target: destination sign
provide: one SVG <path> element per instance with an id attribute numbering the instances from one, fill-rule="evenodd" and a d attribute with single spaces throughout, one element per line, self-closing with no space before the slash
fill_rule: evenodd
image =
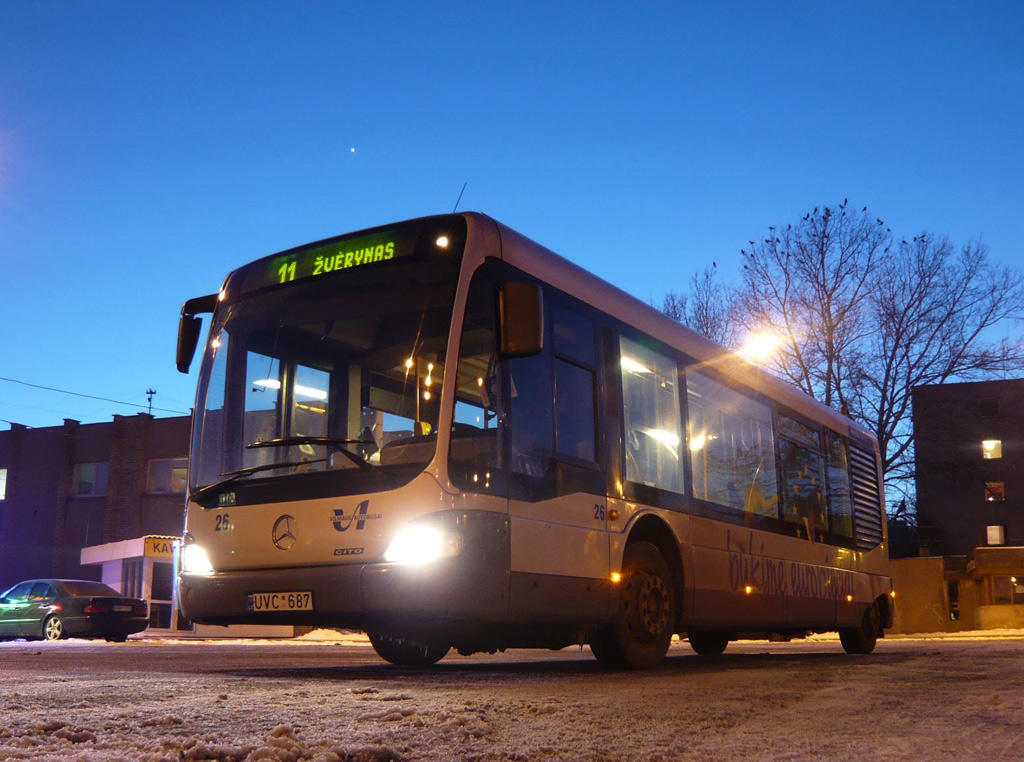
<path id="1" fill-rule="evenodd" d="M 381 233 L 327 244 L 303 251 L 289 253 L 272 259 L 267 267 L 264 278 L 264 285 L 287 283 L 299 279 L 319 276 L 412 255 L 415 250 L 415 239 L 398 237 L 391 230 Z"/>
<path id="2" fill-rule="evenodd" d="M 225 289 L 233 297 L 267 288 L 327 276 L 343 276 L 346 272 L 387 266 L 399 261 L 440 259 L 452 263 L 459 262 L 466 233 L 465 222 L 456 216 L 399 224 L 365 233 L 308 245 L 257 260 L 235 271 Z"/>

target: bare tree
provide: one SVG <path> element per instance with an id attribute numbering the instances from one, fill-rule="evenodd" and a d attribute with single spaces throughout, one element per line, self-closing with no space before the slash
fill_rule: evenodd
<path id="1" fill-rule="evenodd" d="M 910 424 L 911 392 L 914 386 L 990 378 L 998 374 L 1019 372 L 1024 366 L 1024 346 L 1019 339 L 1013 344 L 991 340 L 986 333 L 1001 321 L 1024 317 L 1024 276 L 1010 268 L 991 265 L 986 246 L 972 242 L 958 250 L 946 239 L 924 234 L 902 242 L 878 270 L 870 300 L 873 331 L 858 363 L 849 396 L 850 414 L 876 432 L 881 444 L 888 484 L 904 494 L 913 473 L 913 450 Z"/>
<path id="2" fill-rule="evenodd" d="M 722 284 L 717 277 L 717 266 L 712 262 L 712 266 L 692 275 L 689 282 L 690 293 L 684 294 L 671 290 L 665 294 L 662 305 L 652 304 L 669 317 L 685 325 L 704 336 L 724 346 L 733 346 L 736 341 L 736 325 L 734 314 L 736 297 L 734 290 Z"/>
<path id="3" fill-rule="evenodd" d="M 913 386 L 979 378 L 1024 369 L 1024 348 L 1019 341 L 1010 346 L 990 342 L 985 333 L 1002 320 L 1024 317 L 1024 280 L 1018 271 L 991 265 L 986 247 L 972 242 L 957 252 L 948 240 L 924 235 L 897 244 L 882 220 L 869 215 L 866 207 L 856 213 L 844 202 L 838 206 L 816 208 L 796 224 L 781 230 L 770 228 L 768 236 L 743 251 L 743 286 L 737 302 L 736 321 L 747 331 L 770 331 L 782 340 L 781 350 L 764 365 L 825 403 L 845 412 L 878 435 L 888 486 L 896 488 L 891 497 L 898 502 L 912 476 L 911 393 Z"/>
<path id="4" fill-rule="evenodd" d="M 866 300 L 874 284 L 874 276 L 882 258 L 889 253 L 891 234 L 880 219 L 870 217 L 866 208 L 856 213 L 845 202 L 837 207 L 816 208 L 796 224 L 781 230 L 769 227 L 769 236 L 741 252 L 743 263 L 743 284 L 736 321 L 748 332 L 768 332 L 782 340 L 778 353 L 766 363 L 772 370 L 826 404 L 840 409 L 847 405 L 846 396 L 851 375 L 861 361 L 865 343 L 873 332 Z"/>
<path id="5" fill-rule="evenodd" d="M 671 290 L 666 293 L 660 306 L 652 299 L 650 303 L 668 317 L 678 322 L 686 324 L 689 301 L 688 295 L 679 293 L 674 290 Z"/>

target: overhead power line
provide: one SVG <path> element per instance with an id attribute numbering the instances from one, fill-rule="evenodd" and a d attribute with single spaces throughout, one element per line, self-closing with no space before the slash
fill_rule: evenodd
<path id="1" fill-rule="evenodd" d="M 78 397 L 96 400 L 122 405 L 143 409 L 151 407 L 143 404 L 122 401 L 98 396 L 75 392 L 31 383 L 20 380 L 4 377 L 0 377 L 0 381 L 3 381 L 33 388 L 55 392 Z M 180 410 L 152 407 L 151 410 L 186 415 L 190 412 Z"/>

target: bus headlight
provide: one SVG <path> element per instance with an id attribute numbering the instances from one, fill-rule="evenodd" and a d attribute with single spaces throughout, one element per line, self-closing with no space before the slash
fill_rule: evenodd
<path id="1" fill-rule="evenodd" d="M 462 537 L 460 533 L 425 525 L 414 525 L 402 529 L 393 539 L 384 556 L 386 562 L 405 564 L 421 564 L 433 562 L 443 558 L 458 555 L 462 549 Z"/>
<path id="2" fill-rule="evenodd" d="M 182 546 L 181 555 L 181 571 L 186 574 L 205 575 L 213 574 L 214 570 L 206 552 L 201 546 L 194 544 Z"/>

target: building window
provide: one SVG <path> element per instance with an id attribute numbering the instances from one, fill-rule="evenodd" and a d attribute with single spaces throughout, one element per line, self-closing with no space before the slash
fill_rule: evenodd
<path id="1" fill-rule="evenodd" d="M 0 502 L 6 499 L 7 468 L 0 468 Z"/>
<path id="2" fill-rule="evenodd" d="M 993 576 L 991 579 L 992 605 L 1024 605 L 1024 579 L 1013 576 Z"/>
<path id="3" fill-rule="evenodd" d="M 143 559 L 126 559 L 122 561 L 121 594 L 125 596 L 139 598 L 143 597 Z"/>
<path id="4" fill-rule="evenodd" d="M 980 416 L 987 417 L 995 417 L 999 415 L 999 403 L 998 399 L 983 399 L 978 401 L 978 409 Z"/>
<path id="5" fill-rule="evenodd" d="M 1005 499 L 1005 482 L 985 482 L 985 500 L 991 502 L 1003 502 Z"/>
<path id="6" fill-rule="evenodd" d="M 149 463 L 147 492 L 151 494 L 170 493 L 179 494 L 185 492 L 187 476 L 187 458 L 178 458 L 151 460 Z"/>
<path id="7" fill-rule="evenodd" d="M 1005 545 L 1005 525 L 990 525 L 986 527 L 986 543 L 989 545 Z"/>
<path id="8" fill-rule="evenodd" d="M 984 459 L 1002 459 L 1002 444 L 1001 440 L 982 440 L 982 453 Z"/>
<path id="9" fill-rule="evenodd" d="M 76 496 L 107 496 L 108 487 L 109 463 L 83 463 L 74 465 L 72 494 Z"/>

